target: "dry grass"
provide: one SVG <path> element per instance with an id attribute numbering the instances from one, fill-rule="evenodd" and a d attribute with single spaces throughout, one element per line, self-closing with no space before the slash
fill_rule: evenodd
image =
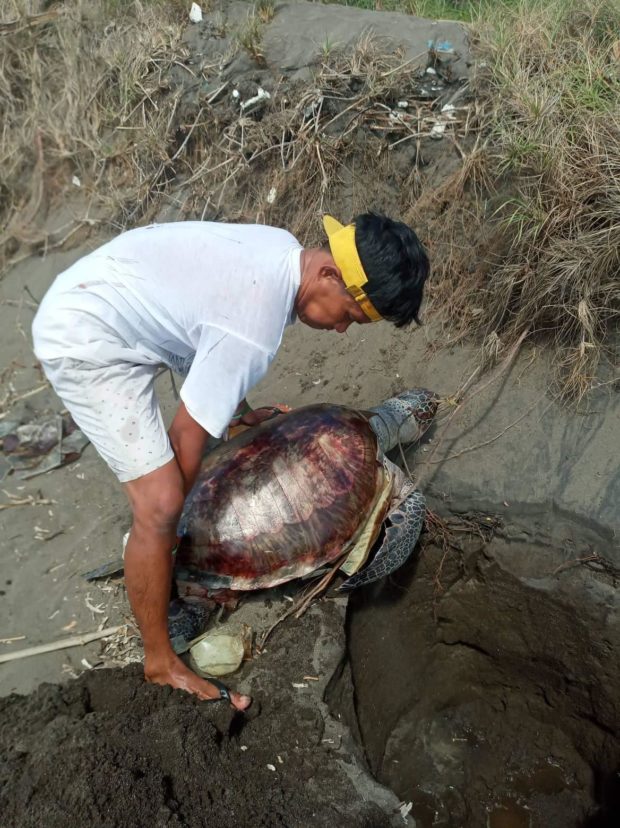
<path id="1" fill-rule="evenodd" d="M 275 14 L 275 0 L 257 0 L 255 7 L 256 13 L 261 21 L 266 24 L 272 20 Z"/>
<path id="2" fill-rule="evenodd" d="M 25 249 L 58 244 L 80 224 L 90 224 L 99 217 L 113 217 L 120 227 L 142 218 L 167 182 L 166 174 L 170 159 L 170 131 L 177 100 L 170 92 L 166 74 L 170 66 L 183 58 L 179 45 L 182 18 L 175 3 L 76 3 L 56 5 L 32 14 L 33 4 L 3 1 L 0 6 L 0 176 L 0 268 Z M 74 201 L 74 212 L 67 206 Z"/>
<path id="3" fill-rule="evenodd" d="M 1 2 L 2 21 L 15 21 L 0 31 L 0 117 L 4 128 L 0 137 L 0 217 L 5 231 L 0 238 L 0 268 L 33 251 L 76 241 L 75 228 L 99 223 L 118 230 L 151 220 L 166 202 L 174 201 L 180 216 L 283 223 L 306 242 L 319 240 L 319 213 L 328 208 L 344 216 L 367 206 L 368 181 L 381 182 L 390 177 L 393 145 L 420 141 L 441 118 L 431 101 L 421 98 L 418 87 L 427 60 L 405 61 L 398 53 L 387 56 L 367 37 L 348 56 L 328 51 L 312 85 L 277 87 L 270 98 L 253 109 L 240 109 L 240 100 L 231 99 L 232 84 L 223 84 L 213 95 L 182 97 L 182 88 L 170 84 L 170 71 L 183 69 L 190 85 L 196 78 L 180 40 L 187 13 L 166 2 L 120 2 L 59 4 L 41 15 L 26 15 L 16 2 Z M 272 2 L 258 3 L 250 15 L 251 32 L 243 25 L 236 38 L 258 58 L 262 55 L 259 35 L 273 8 Z M 416 166 L 403 189 L 404 204 L 409 204 L 419 190 L 419 171 Z M 458 111 L 448 125 L 447 135 L 462 130 L 465 114 Z M 410 99 L 411 110 L 398 110 L 396 100 Z M 217 87 L 216 66 L 210 78 Z"/>
<path id="4" fill-rule="evenodd" d="M 432 194 L 437 220 L 428 230 L 432 237 L 438 226 L 455 228 L 450 239 L 437 253 L 443 265 L 434 289 L 436 303 L 445 306 L 464 332 L 482 334 L 490 348 L 512 343 L 526 328 L 554 339 L 560 394 L 579 400 L 593 384 L 611 325 L 617 322 L 620 305 L 620 132 L 620 8 L 616 2 L 575 2 L 564 0 L 540 3 L 529 0 L 503 12 L 493 21 L 480 26 L 479 59 L 487 64 L 478 70 L 477 95 L 485 138 L 465 160 L 464 168 L 438 193 Z"/>

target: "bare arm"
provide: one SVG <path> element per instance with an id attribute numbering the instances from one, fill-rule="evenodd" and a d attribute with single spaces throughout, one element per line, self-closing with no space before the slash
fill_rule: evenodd
<path id="1" fill-rule="evenodd" d="M 208 432 L 193 419 L 187 410 L 183 402 L 181 402 L 168 432 L 172 447 L 183 478 L 184 493 L 187 494 L 195 482 L 200 466 L 205 446 L 209 436 Z"/>

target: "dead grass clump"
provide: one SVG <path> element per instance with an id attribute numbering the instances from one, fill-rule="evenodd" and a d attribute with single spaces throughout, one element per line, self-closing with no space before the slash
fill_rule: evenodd
<path id="1" fill-rule="evenodd" d="M 620 6 L 604 0 L 538 2 L 531 0 L 503 9 L 495 19 L 480 28 L 478 98 L 484 106 L 486 140 L 479 148 L 486 178 L 481 192 L 472 194 L 464 177 L 477 159 L 471 155 L 453 184 L 461 201 L 453 211 L 452 271 L 435 287 L 440 299 L 450 302 L 462 328 L 511 343 L 524 331 L 551 333 L 555 341 L 560 390 L 563 396 L 580 399 L 594 381 L 610 327 L 617 320 L 620 307 L 620 68 L 619 54 Z M 477 239 L 475 258 L 465 248 L 468 237 Z"/>
<path id="2" fill-rule="evenodd" d="M 59 244 L 81 224 L 94 223 L 97 217 L 113 216 L 120 227 L 143 216 L 160 188 L 165 188 L 170 129 L 177 98 L 170 93 L 166 73 L 169 67 L 182 59 L 179 41 L 185 14 L 181 17 L 177 4 L 161 2 L 93 3 L 81 2 L 58 4 L 35 15 L 31 5 L 15 1 L 1 3 L 0 46 L 0 206 L 0 269 L 16 256 L 22 244 L 27 248 Z"/>
<path id="3" fill-rule="evenodd" d="M 257 0 L 255 8 L 256 8 L 256 12 L 261 22 L 268 23 L 272 20 L 275 14 L 275 4 L 274 0 Z"/>

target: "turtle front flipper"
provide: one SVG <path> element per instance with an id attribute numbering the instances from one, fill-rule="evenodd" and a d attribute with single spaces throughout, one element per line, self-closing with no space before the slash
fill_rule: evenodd
<path id="1" fill-rule="evenodd" d="M 339 588 L 343 591 L 348 591 L 378 580 L 390 574 L 403 565 L 411 554 L 419 538 L 423 525 L 426 512 L 425 499 L 421 493 L 414 489 L 402 499 L 394 509 L 388 513 L 387 518 L 391 524 L 386 530 L 383 543 L 368 566 L 345 581 Z M 413 489 L 413 485 L 409 483 L 407 487 Z"/>

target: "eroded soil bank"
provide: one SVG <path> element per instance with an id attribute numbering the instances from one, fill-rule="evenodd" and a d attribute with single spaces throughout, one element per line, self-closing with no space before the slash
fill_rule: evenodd
<path id="1" fill-rule="evenodd" d="M 498 538 L 488 543 L 480 538 L 446 547 L 426 541 L 419 559 L 387 584 L 354 596 L 348 610 L 349 665 L 330 691 L 333 706 L 351 717 L 354 703 L 359 731 L 373 774 L 412 806 L 419 828 L 609 828 L 620 824 L 620 755 L 619 660 L 620 628 L 614 607 L 615 577 L 603 568 L 589 569 L 587 561 L 557 568 L 554 550 L 510 543 Z M 354 698 L 347 697 L 349 669 L 355 690 Z"/>

